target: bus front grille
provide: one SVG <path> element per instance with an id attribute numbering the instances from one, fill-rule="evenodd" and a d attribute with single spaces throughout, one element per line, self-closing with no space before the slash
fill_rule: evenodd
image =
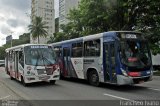
<path id="1" fill-rule="evenodd" d="M 46 68 L 47 72 L 47 75 L 52 75 L 53 73 L 53 69 L 51 68 Z"/>
<path id="2" fill-rule="evenodd" d="M 38 75 L 45 74 L 46 74 L 46 70 L 44 69 L 37 69 L 37 71 Z"/>
<path id="3" fill-rule="evenodd" d="M 37 69 L 37 71 L 38 75 L 47 74 L 48 75 L 52 75 L 52 70 L 54 69 L 50 68 L 45 68 L 47 69 Z"/>

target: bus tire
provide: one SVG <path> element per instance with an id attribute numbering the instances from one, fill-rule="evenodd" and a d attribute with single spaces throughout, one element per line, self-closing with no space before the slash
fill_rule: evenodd
<path id="1" fill-rule="evenodd" d="M 13 80 L 13 76 L 12 78 L 10 71 L 9 73 L 10 79 Z"/>
<path id="2" fill-rule="evenodd" d="M 88 78 L 89 76 L 88 80 L 91 85 L 95 86 L 99 86 L 99 80 L 98 73 L 94 70 L 90 72 L 89 73 Z"/>
<path id="3" fill-rule="evenodd" d="M 56 81 L 57 80 L 50 80 L 50 83 L 54 85 Z"/>
<path id="4" fill-rule="evenodd" d="M 21 83 L 24 84 L 22 85 L 26 87 L 27 85 L 27 83 L 25 83 L 24 79 L 21 75 Z"/>
<path id="5" fill-rule="evenodd" d="M 61 71 L 60 72 L 60 79 L 63 80 L 64 78 L 64 77 Z"/>

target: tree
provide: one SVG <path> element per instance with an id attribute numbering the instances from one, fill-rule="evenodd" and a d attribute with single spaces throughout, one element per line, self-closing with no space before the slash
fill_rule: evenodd
<path id="1" fill-rule="evenodd" d="M 30 34 L 29 33 L 25 33 L 21 35 L 20 34 L 19 39 L 13 39 L 12 41 L 12 45 L 15 46 L 23 44 L 26 44 L 30 42 Z M 0 59 L 4 59 L 5 57 L 5 49 L 12 47 L 11 46 L 10 42 L 6 43 L 8 44 L 4 44 L 1 48 L 0 46 L 0 55 L 1 53 L 0 58 Z"/>
<path id="2" fill-rule="evenodd" d="M 79 37 L 102 32 L 114 30 L 126 30 L 143 32 L 145 36 L 149 41 L 149 44 L 151 49 L 154 54 L 160 53 L 160 2 L 157 0 L 81 0 L 79 4 L 78 8 L 74 8 L 70 10 L 70 12 L 68 15 L 69 23 L 61 26 L 63 31 L 62 33 L 56 33 L 57 37 L 55 37 L 55 42 L 57 38 L 59 41 L 63 39 L 69 39 Z"/>
<path id="3" fill-rule="evenodd" d="M 49 28 L 47 27 L 45 22 L 43 22 L 41 17 L 36 16 L 35 19 L 34 19 L 32 24 L 28 26 L 30 33 L 31 35 L 32 33 L 32 37 L 35 39 L 38 38 L 38 44 L 39 42 L 39 38 L 42 37 L 47 37 L 48 35 L 47 30 L 46 32 L 46 28 Z"/>
<path id="4" fill-rule="evenodd" d="M 78 36 L 83 36 L 100 32 L 107 31 L 108 31 L 109 28 L 107 27 L 109 26 L 108 23 L 107 18 L 108 20 L 108 11 L 105 10 L 107 10 L 107 6 L 105 2 L 105 0 L 81 0 L 81 1 L 77 9 L 73 8 L 75 9 L 70 10 L 70 12 L 68 18 L 72 24 L 73 28 L 72 26 L 72 32 L 76 32 Z M 71 26 L 71 23 L 70 24 Z"/>
<path id="5" fill-rule="evenodd" d="M 124 14 L 127 14 L 125 18 L 127 19 L 125 23 L 125 29 L 132 30 L 136 30 L 144 33 L 146 39 L 147 38 L 149 42 L 149 44 L 153 54 L 155 54 L 160 53 L 160 2 L 156 0 L 121 0 L 121 1 L 123 5 L 120 6 L 122 6 L 124 10 Z"/>

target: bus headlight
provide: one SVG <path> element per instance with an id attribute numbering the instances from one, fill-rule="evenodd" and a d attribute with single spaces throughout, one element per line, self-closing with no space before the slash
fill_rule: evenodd
<path id="1" fill-rule="evenodd" d="M 30 74 L 30 71 L 27 71 L 27 74 Z"/>
<path id="2" fill-rule="evenodd" d="M 153 70 L 154 72 L 153 68 L 153 66 L 150 70 L 151 72 L 152 77 L 153 75 Z"/>
<path id="3" fill-rule="evenodd" d="M 127 72 L 123 69 L 121 68 L 122 73 L 124 76 L 128 76 Z"/>
<path id="4" fill-rule="evenodd" d="M 27 71 L 27 74 L 30 75 L 35 75 L 35 73 L 31 71 Z"/>

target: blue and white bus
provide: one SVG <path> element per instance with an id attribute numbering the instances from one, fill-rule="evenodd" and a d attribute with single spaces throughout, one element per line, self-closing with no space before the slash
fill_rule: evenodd
<path id="1" fill-rule="evenodd" d="M 144 37 L 141 33 L 129 31 L 109 31 L 111 32 L 106 32 L 87 36 L 69 40 L 64 41 L 51 44 L 52 47 L 54 48 L 59 59 L 59 63 L 62 77 L 71 77 L 88 80 L 91 85 L 98 86 L 100 82 L 106 83 L 110 83 L 120 85 L 137 84 L 139 83 L 148 81 L 152 79 L 153 72 L 152 71 L 152 65 L 150 49 L 149 49 L 147 40 Z"/>

